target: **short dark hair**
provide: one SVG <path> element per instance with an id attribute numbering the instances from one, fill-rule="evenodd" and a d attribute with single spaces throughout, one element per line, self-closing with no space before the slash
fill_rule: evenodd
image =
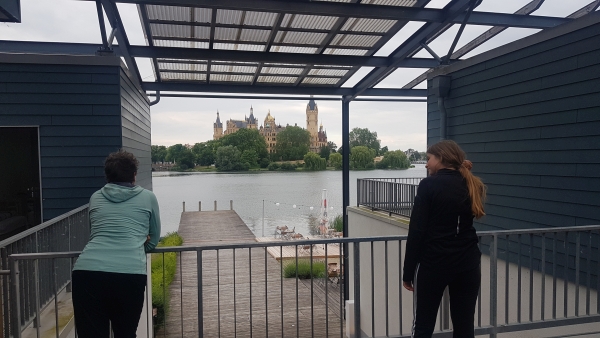
<path id="1" fill-rule="evenodd" d="M 132 153 L 122 150 L 109 154 L 105 161 L 105 165 L 104 169 L 107 182 L 133 182 L 138 168 L 139 162 Z"/>

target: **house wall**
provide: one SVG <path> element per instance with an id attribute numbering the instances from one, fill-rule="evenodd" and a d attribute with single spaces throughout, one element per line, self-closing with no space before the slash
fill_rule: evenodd
<path id="1" fill-rule="evenodd" d="M 481 178 L 487 186 L 486 216 L 476 222 L 477 230 L 518 229 L 552 227 L 564 227 L 600 224 L 600 96 L 600 13 L 594 13 L 570 23 L 534 35 L 480 55 L 466 61 L 437 70 L 428 78 L 428 146 L 440 140 L 440 113 L 433 78 L 439 75 L 451 76 L 451 87 L 445 102 L 447 117 L 446 138 L 457 141 L 474 164 L 473 173 Z M 585 259 L 591 252 L 592 267 L 597 265 L 599 235 L 581 236 L 581 277 L 583 281 L 591 271 L 593 280 L 597 270 L 588 268 Z M 574 279 L 576 235 L 572 234 L 564 241 L 571 252 L 565 256 L 565 250 L 558 248 L 556 274 L 563 276 L 565 262 L 570 261 L 569 279 Z M 525 262 L 530 252 L 529 238 L 515 238 L 500 241 L 500 250 L 507 247 L 512 262 L 520 251 Z M 535 237 L 533 249 L 533 267 L 540 270 L 541 238 Z M 546 272 L 553 269 L 548 263 Z"/>
<path id="2" fill-rule="evenodd" d="M 140 159 L 141 168 L 139 184 L 151 190 L 149 124 L 149 109 L 139 93 L 132 94 L 131 83 L 123 74 L 120 59 L 111 57 L 62 56 L 0 54 L 0 126 L 38 126 L 39 134 L 43 219 L 48 220 L 87 203 L 91 194 L 105 184 L 103 163 L 106 156 L 122 147 L 132 150 Z M 148 132 L 136 145 L 129 141 L 128 131 L 142 129 Z M 144 118 L 132 119 L 129 113 L 137 111 L 145 112 Z M 136 109 L 129 109 L 127 103 L 135 101 Z"/>

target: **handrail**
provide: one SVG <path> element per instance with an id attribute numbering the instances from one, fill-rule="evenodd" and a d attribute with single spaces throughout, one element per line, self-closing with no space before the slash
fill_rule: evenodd
<path id="1" fill-rule="evenodd" d="M 78 208 L 72 210 L 66 213 L 44 222 L 38 225 L 6 239 L 1 241 L 0 242 L 0 248 L 4 247 L 39 231 L 58 222 L 75 214 L 87 208 L 88 208 L 89 204 L 86 204 Z"/>

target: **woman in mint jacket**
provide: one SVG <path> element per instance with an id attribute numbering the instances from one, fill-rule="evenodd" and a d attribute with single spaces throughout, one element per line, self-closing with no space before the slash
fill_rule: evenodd
<path id="1" fill-rule="evenodd" d="M 154 194 L 150 191 L 135 185 L 138 161 L 132 154 L 121 150 L 110 154 L 105 161 L 105 172 L 107 184 L 91 196 L 89 204 L 89 217 L 91 229 L 90 240 L 75 264 L 72 277 L 72 294 L 77 335 L 82 338 L 96 337 L 108 338 L 111 323 L 115 338 L 135 337 L 138 324 L 143 306 L 146 283 L 146 253 L 154 249 L 159 241 L 161 228 L 158 202 Z"/>

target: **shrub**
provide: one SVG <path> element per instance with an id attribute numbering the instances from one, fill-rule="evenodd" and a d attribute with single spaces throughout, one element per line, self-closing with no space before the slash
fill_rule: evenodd
<path id="1" fill-rule="evenodd" d="M 342 215 L 337 215 L 330 224 L 330 228 L 335 229 L 336 232 L 343 232 L 343 219 Z"/>
<path id="2" fill-rule="evenodd" d="M 286 171 L 294 171 L 296 168 L 297 167 L 289 162 L 285 162 L 281 164 L 280 169 Z"/>
<path id="3" fill-rule="evenodd" d="M 277 163 L 273 162 L 269 164 L 267 168 L 270 171 L 274 171 L 279 169 L 280 167 Z"/>
<path id="4" fill-rule="evenodd" d="M 298 277 L 299 279 L 322 278 L 326 277 L 326 270 L 325 263 L 321 261 L 312 261 L 312 274 L 311 271 L 311 261 L 308 259 L 298 259 L 298 263 L 296 267 L 296 261 L 287 262 L 283 269 L 283 277 L 287 278 L 291 278 Z"/>
<path id="5" fill-rule="evenodd" d="M 271 163 L 268 158 L 263 158 L 261 159 L 259 164 L 261 168 L 267 168 L 270 164 Z"/>
<path id="6" fill-rule="evenodd" d="M 157 308 L 157 314 L 156 321 L 154 325 L 156 329 L 164 323 L 168 309 L 169 287 L 175 275 L 177 262 L 177 256 L 175 252 L 161 254 L 157 253 L 151 255 L 151 269 L 152 291 L 152 302 L 153 308 Z M 158 247 L 181 246 L 184 240 L 175 232 L 168 234 L 159 241 Z"/>

